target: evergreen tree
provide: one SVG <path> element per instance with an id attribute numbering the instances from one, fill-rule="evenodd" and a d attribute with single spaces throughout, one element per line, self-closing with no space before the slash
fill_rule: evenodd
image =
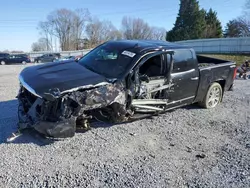
<path id="1" fill-rule="evenodd" d="M 202 11 L 199 10 L 199 4 L 197 0 L 180 0 L 180 6 L 179 13 L 175 22 L 174 27 L 171 31 L 167 32 L 167 37 L 165 38 L 169 41 L 185 40 L 202 38 L 202 37 L 206 24 L 205 18 L 206 14 Z"/>
<path id="2" fill-rule="evenodd" d="M 204 38 L 218 38 L 222 37 L 223 33 L 223 32 L 222 28 L 221 23 L 218 19 L 217 17 L 217 13 L 210 8 L 210 9 L 206 14 L 205 21 L 206 19 L 206 28 L 204 32 Z"/>
<path id="3" fill-rule="evenodd" d="M 222 27 L 220 22 L 217 17 L 217 13 L 211 9 L 207 12 L 203 9 L 200 9 L 198 0 L 180 0 L 180 6 L 179 13 L 178 15 L 175 23 L 173 29 L 167 32 L 166 40 L 169 41 L 173 41 L 186 40 L 204 38 L 217 38 L 222 37 Z"/>

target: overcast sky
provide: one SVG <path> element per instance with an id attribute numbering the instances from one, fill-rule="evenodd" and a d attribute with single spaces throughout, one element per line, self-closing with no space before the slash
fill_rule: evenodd
<path id="1" fill-rule="evenodd" d="M 138 1 L 132 0 L 121 1 L 117 0 L 59 0 L 10 0 L 6 1 L 1 1 L 0 22 L 0 51 L 8 49 L 9 50 L 16 50 L 31 51 L 31 44 L 39 39 L 39 32 L 37 29 L 38 22 L 46 19 L 46 17 L 51 11 L 62 8 L 74 9 L 79 8 L 88 8 L 91 14 L 97 16 L 102 20 L 104 19 L 112 21 L 115 26 L 119 28 L 123 16 L 139 17 L 143 19 L 152 26 L 165 27 L 168 31 L 172 28 L 179 10 L 179 0 L 142 0 Z M 218 12 L 218 16 L 224 27 L 228 21 L 241 15 L 243 6 L 246 0 L 200 0 L 200 7 L 207 9 L 211 8 Z"/>

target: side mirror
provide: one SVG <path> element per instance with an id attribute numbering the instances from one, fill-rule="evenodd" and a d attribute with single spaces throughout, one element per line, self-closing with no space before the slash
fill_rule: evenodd
<path id="1" fill-rule="evenodd" d="M 141 75 L 139 78 L 140 80 L 145 82 L 149 83 L 150 80 L 148 76 L 144 74 L 145 75 Z"/>

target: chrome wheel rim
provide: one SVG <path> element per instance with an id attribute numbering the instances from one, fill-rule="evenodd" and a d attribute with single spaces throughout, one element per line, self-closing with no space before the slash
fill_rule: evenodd
<path id="1" fill-rule="evenodd" d="M 219 87 L 216 87 L 212 88 L 212 89 L 209 94 L 208 101 L 208 105 L 211 109 L 212 108 L 219 104 L 220 102 L 221 95 L 221 91 Z"/>
<path id="2" fill-rule="evenodd" d="M 1 65 L 5 65 L 5 62 L 3 61 L 1 61 Z"/>

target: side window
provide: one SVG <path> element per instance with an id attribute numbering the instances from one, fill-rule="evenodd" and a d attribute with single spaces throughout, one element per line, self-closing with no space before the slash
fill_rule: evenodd
<path id="1" fill-rule="evenodd" d="M 193 65 L 193 58 L 191 50 L 185 50 L 187 49 L 183 50 L 182 49 L 178 50 L 175 50 L 174 53 L 173 57 L 174 61 L 173 69 L 173 73 L 177 73 L 187 71 L 192 69 L 193 68 L 192 63 Z"/>
<path id="2" fill-rule="evenodd" d="M 165 76 L 165 64 L 161 57 L 162 57 L 161 55 L 157 55 L 150 58 L 146 61 L 144 63 L 139 69 L 139 73 L 142 75 L 147 75 L 149 77 L 156 77 Z"/>

